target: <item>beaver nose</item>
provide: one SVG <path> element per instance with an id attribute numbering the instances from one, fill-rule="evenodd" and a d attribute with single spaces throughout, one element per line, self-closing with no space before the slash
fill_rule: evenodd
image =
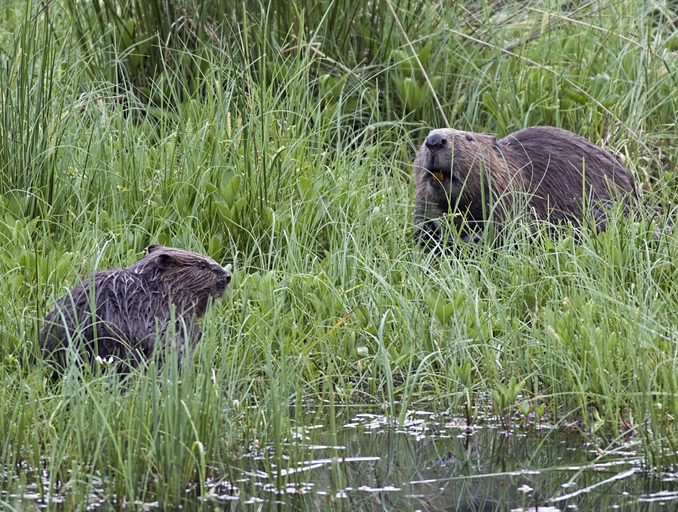
<path id="1" fill-rule="evenodd" d="M 442 135 L 438 134 L 439 133 L 435 133 L 427 136 L 425 143 L 429 148 L 435 148 L 444 145 L 445 141 Z"/>
<path id="2" fill-rule="evenodd" d="M 224 269 L 225 275 L 225 280 L 227 285 L 230 283 L 232 276 L 230 272 L 228 270 Z"/>

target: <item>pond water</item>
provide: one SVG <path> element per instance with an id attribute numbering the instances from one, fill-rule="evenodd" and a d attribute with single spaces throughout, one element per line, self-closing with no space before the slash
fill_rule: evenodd
<path id="1" fill-rule="evenodd" d="M 443 415 L 411 411 L 402 427 L 394 426 L 385 415 L 345 409 L 337 416 L 337 433 L 328 435 L 325 424 L 302 428 L 295 439 L 284 441 L 282 454 L 273 455 L 272 450 L 253 447 L 241 460 L 235 461 L 229 478 L 207 481 L 208 500 L 188 500 L 179 510 L 247 510 L 454 511 L 545 511 L 607 510 L 646 511 L 678 509 L 678 474 L 650 472 L 644 467 L 640 444 L 631 440 L 604 451 L 588 443 L 574 431 L 544 427 L 532 427 L 523 431 L 508 432 L 493 424 L 469 430 L 460 420 Z M 46 506 L 29 490 L 21 495 L 0 496 L 0 508 L 5 504 L 17 510 L 40 509 Z M 87 509 L 92 510 L 121 510 L 121 506 L 98 497 L 95 491 Z M 56 496 L 51 509 L 71 509 Z M 134 508 L 153 509 L 158 503 L 144 503 Z"/>
<path id="2" fill-rule="evenodd" d="M 383 414 L 356 413 L 338 430 L 336 439 L 330 439 L 323 426 L 305 429 L 302 439 L 288 445 L 292 452 L 302 446 L 308 455 L 301 464 L 270 471 L 286 482 L 283 487 L 271 481 L 266 473 L 250 473 L 229 484 L 228 492 L 221 495 L 215 486 L 214 499 L 249 504 L 281 505 L 283 509 L 327 510 L 332 507 L 345 510 L 497 511 L 620 510 L 672 510 L 678 508 L 678 475 L 667 473 L 652 475 L 645 469 L 639 443 L 631 441 L 604 452 L 586 442 L 576 432 L 543 427 L 511 432 L 492 425 L 469 430 L 461 420 L 424 412 L 411 412 L 402 427 L 394 427 Z M 264 462 L 264 453 L 251 458 Z M 290 459 L 301 460 L 296 453 Z"/>

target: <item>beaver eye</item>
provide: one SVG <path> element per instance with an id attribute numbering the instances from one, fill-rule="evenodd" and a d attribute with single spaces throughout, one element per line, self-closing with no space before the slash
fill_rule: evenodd
<path id="1" fill-rule="evenodd" d="M 473 137 L 470 135 L 466 135 L 466 139 L 469 141 L 473 141 Z"/>
<path id="2" fill-rule="evenodd" d="M 200 264 L 200 268 L 202 269 L 206 269 L 207 266 L 206 263 L 205 264 L 204 262 Z"/>

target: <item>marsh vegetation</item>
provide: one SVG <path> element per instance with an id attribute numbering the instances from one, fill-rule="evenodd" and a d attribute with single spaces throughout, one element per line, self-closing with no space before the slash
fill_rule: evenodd
<path id="1" fill-rule="evenodd" d="M 657 474 L 676 463 L 678 396 L 678 235 L 673 226 L 677 191 L 678 38 L 675 2 L 606 1 L 444 2 L 387 1 L 172 2 L 4 0 L 0 14 L 0 488 L 0 505 L 29 484 L 43 497 L 58 495 L 77 505 L 85 504 L 94 487 L 114 503 L 180 504 L 188 490 L 208 498 L 212 481 L 233 481 L 234 460 L 262 449 L 267 453 L 256 464 L 280 490 L 296 477 L 288 470 L 313 457 L 296 436 L 320 420 L 331 440 L 341 430 L 334 410 L 349 405 L 376 407 L 394 426 L 403 425 L 412 409 L 449 414 L 471 428 L 489 423 L 508 432 L 548 426 L 575 434 L 603 452 L 632 441 L 648 473 Z M 602 235 L 584 231 L 576 244 L 570 227 L 558 227 L 558 236 L 534 235 L 518 221 L 503 244 L 459 244 L 448 254 L 428 250 L 413 242 L 411 160 L 428 129 L 448 123 L 459 129 L 505 135 L 526 126 L 550 125 L 568 129 L 612 151 L 635 174 L 642 201 L 634 217 L 616 216 Z M 151 362 L 122 379 L 114 371 L 73 367 L 54 383 L 39 351 L 38 334 L 57 297 L 97 269 L 130 266 L 150 243 L 182 247 L 232 265 L 233 280 L 225 297 L 215 303 L 203 320 L 203 340 L 182 366 Z M 326 456 L 349 455 L 336 448 Z"/>

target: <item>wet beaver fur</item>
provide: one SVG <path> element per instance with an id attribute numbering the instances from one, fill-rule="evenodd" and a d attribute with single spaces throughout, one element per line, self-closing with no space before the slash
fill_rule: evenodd
<path id="1" fill-rule="evenodd" d="M 57 301 L 55 308 L 47 317 L 39 336 L 45 358 L 65 369 L 67 347 L 72 346 L 86 359 L 94 360 L 98 356 L 104 360 L 126 360 L 132 367 L 151 356 L 157 342 L 169 345 L 177 350 L 180 359 L 187 344 L 193 345 L 199 341 L 203 331 L 197 321 L 205 314 L 209 301 L 223 296 L 232 276 L 227 270 L 210 258 L 191 251 L 154 244 L 147 247 L 147 255 L 127 268 L 98 271 L 90 279 L 86 279 Z"/>
<path id="2" fill-rule="evenodd" d="M 488 219 L 492 219 L 500 232 L 505 222 L 511 218 L 526 212 L 533 218 L 557 223 L 569 221 L 576 226 L 582 225 L 583 214 L 593 220 L 598 231 L 605 230 L 607 213 L 615 202 L 624 202 L 627 211 L 636 201 L 635 185 L 630 171 L 607 151 L 568 131 L 552 127 L 533 127 L 518 131 L 498 140 L 494 136 L 448 129 L 437 129 L 430 132 L 415 158 L 413 171 L 416 190 L 414 221 L 420 241 L 443 241 L 443 230 L 437 219 L 447 212 L 453 213 L 453 220 L 463 240 L 469 241 L 482 232 Z"/>

